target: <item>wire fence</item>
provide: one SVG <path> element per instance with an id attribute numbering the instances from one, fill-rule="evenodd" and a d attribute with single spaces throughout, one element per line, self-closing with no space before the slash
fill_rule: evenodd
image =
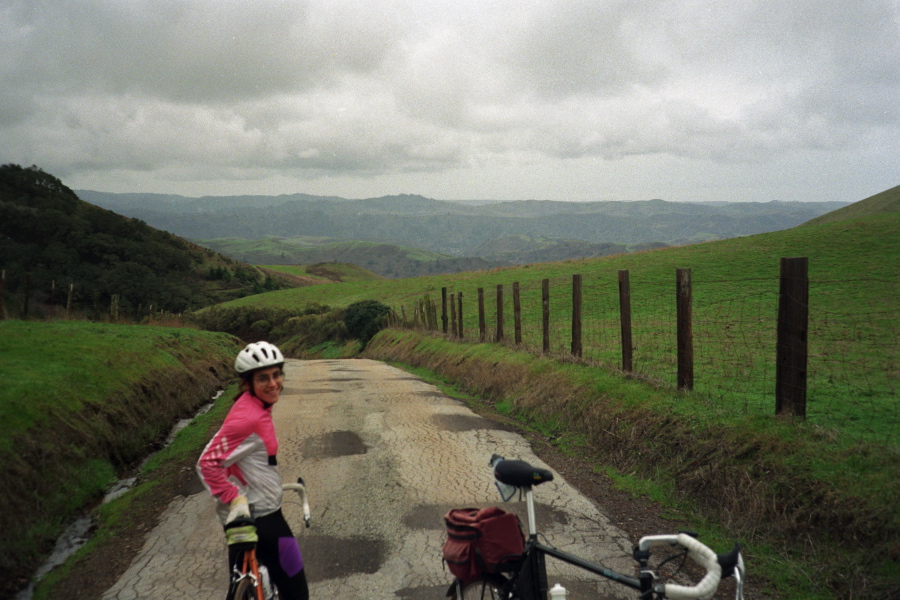
<path id="1" fill-rule="evenodd" d="M 676 387 L 679 373 L 678 326 L 675 282 L 630 279 L 631 369 L 625 363 L 619 281 L 586 278 L 581 281 L 580 350 L 573 347 L 578 327 L 572 276 L 520 283 L 503 282 L 499 304 L 496 288 L 462 284 L 442 289 L 445 298 L 425 298 L 413 307 L 403 307 L 407 326 L 438 330 L 465 342 L 502 342 L 531 352 L 553 356 L 613 370 L 626 371 L 659 385 Z M 805 326 L 805 419 L 824 435 L 847 436 L 856 442 L 897 445 L 900 428 L 900 405 L 897 400 L 898 366 L 898 282 L 862 278 L 854 280 L 808 281 L 808 322 Z M 748 415 L 773 415 L 776 411 L 776 392 L 780 276 L 762 279 L 693 280 L 691 313 L 694 397 L 726 410 Z M 544 310 L 543 287 L 549 287 L 549 311 Z M 484 313 L 479 315 L 479 292 L 484 300 Z M 521 309 L 516 317 L 516 295 Z"/>

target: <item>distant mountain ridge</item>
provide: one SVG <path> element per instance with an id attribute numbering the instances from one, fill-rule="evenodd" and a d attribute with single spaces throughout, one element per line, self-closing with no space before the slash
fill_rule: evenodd
<path id="1" fill-rule="evenodd" d="M 342 240 L 362 240 L 416 247 L 454 256 L 475 256 L 479 247 L 495 239 L 519 236 L 590 243 L 631 245 L 653 243 L 680 244 L 742 236 L 790 228 L 849 204 L 840 202 L 696 203 L 679 203 L 656 200 L 625 202 L 567 202 L 534 200 L 487 203 L 450 202 L 406 194 L 359 200 L 297 194 L 277 196 L 238 196 L 191 198 L 153 194 L 115 194 L 78 189 L 79 196 L 86 201 L 144 221 L 153 226 L 190 239 L 243 238 L 318 236 Z"/>

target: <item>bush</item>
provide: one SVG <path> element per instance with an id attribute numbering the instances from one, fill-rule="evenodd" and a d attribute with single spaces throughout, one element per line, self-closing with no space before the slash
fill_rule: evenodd
<path id="1" fill-rule="evenodd" d="M 349 337 L 358 339 L 364 347 L 375 334 L 382 329 L 391 310 L 386 304 L 373 300 L 365 300 L 349 305 L 344 314 L 344 321 Z"/>

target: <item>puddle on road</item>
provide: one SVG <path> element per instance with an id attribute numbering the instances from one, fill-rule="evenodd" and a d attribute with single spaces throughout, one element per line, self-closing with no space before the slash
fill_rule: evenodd
<path id="1" fill-rule="evenodd" d="M 339 578 L 355 574 L 374 574 L 381 568 L 387 553 L 387 545 L 385 541 L 377 538 L 368 538 L 358 537 L 342 538 L 327 536 L 304 535 L 300 541 L 308 577 L 310 583 Z"/>
<path id="2" fill-rule="evenodd" d="M 318 459 L 363 454 L 367 453 L 367 448 L 357 433 L 350 431 L 335 431 L 309 438 L 303 442 L 301 452 L 305 458 Z"/>

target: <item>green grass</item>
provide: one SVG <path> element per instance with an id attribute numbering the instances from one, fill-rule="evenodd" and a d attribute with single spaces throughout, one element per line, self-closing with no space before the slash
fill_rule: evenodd
<path id="1" fill-rule="evenodd" d="M 112 540 L 136 525 L 135 517 L 159 504 L 159 499 L 154 497 L 177 477 L 182 464 L 191 466 L 210 438 L 210 430 L 218 426 L 232 406 L 230 399 L 237 390 L 235 385 L 225 390 L 211 410 L 197 417 L 186 427 L 178 433 L 172 443 L 147 460 L 137 475 L 138 483 L 125 494 L 99 507 L 95 515 L 96 527 L 87 542 L 62 565 L 52 571 L 40 581 L 35 590 L 33 600 L 42 600 L 54 597 L 54 590 L 65 583 L 67 577 L 78 568 L 81 562 L 96 553 Z"/>
<path id="2" fill-rule="evenodd" d="M 357 282 L 379 280 L 383 278 L 365 269 L 349 263 L 320 263 L 313 265 L 259 265 L 263 268 L 289 275 L 313 278 L 318 280 L 322 283 L 333 283 L 336 277 L 342 282 Z"/>
<path id="3" fill-rule="evenodd" d="M 551 281 L 551 343 L 554 354 L 568 353 L 571 316 L 571 277 L 576 273 L 583 275 L 585 360 L 612 368 L 620 367 L 618 270 L 630 271 L 635 370 L 638 374 L 667 385 L 675 385 L 676 366 L 674 289 L 676 268 L 692 269 L 695 388 L 713 403 L 744 415 L 770 415 L 774 410 L 775 342 L 780 257 L 809 257 L 810 303 L 808 421 L 848 443 L 897 444 L 896 430 L 900 425 L 900 406 L 897 401 L 897 350 L 900 285 L 900 213 L 894 212 L 817 225 L 808 225 L 785 231 L 676 248 L 597 259 L 523 266 L 517 268 L 390 281 L 357 282 L 279 291 L 229 302 L 225 306 L 267 305 L 280 307 L 301 306 L 312 301 L 336 307 L 372 298 L 411 314 L 413 304 L 425 295 L 440 303 L 442 286 L 464 297 L 464 328 L 469 339 L 478 335 L 477 289 L 484 289 L 488 335 L 492 337 L 495 326 L 496 285 L 504 284 L 505 337 L 512 338 L 512 282 L 520 282 L 524 346 L 541 348 L 541 280 Z"/>
<path id="4" fill-rule="evenodd" d="M 228 377 L 232 359 L 239 347 L 235 339 L 224 334 L 188 329 L 79 322 L 45 322 L 1 321 L 0 326 L 0 406 L 0 481 L 4 481 L 0 504 L 0 515 L 6 535 L 0 543 L 0 567 L 17 575 L 27 575 L 68 521 L 103 494 L 115 477 L 142 459 L 178 418 L 185 416 L 212 394 L 219 382 L 211 373 L 212 369 Z"/>

